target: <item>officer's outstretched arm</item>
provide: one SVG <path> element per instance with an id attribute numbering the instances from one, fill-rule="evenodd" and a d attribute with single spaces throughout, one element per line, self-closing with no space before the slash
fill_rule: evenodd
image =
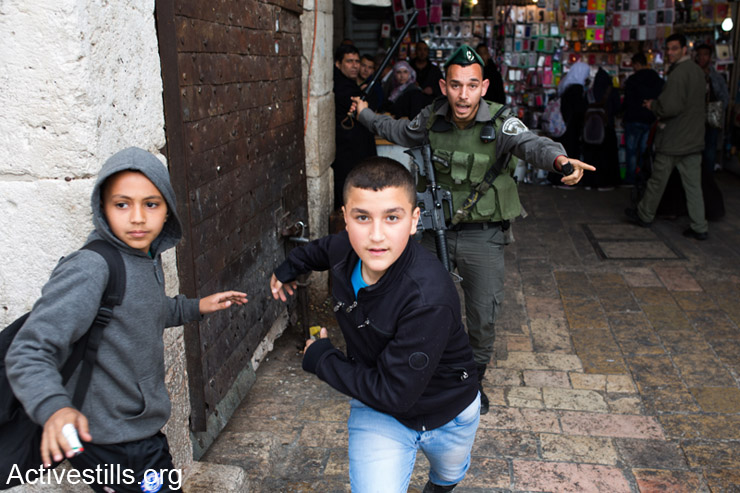
<path id="1" fill-rule="evenodd" d="M 566 164 L 569 163 L 573 168 L 573 172 L 562 177 L 561 182 L 567 185 L 574 185 L 579 182 L 582 177 L 585 170 L 591 171 L 595 171 L 595 167 L 579 160 L 560 155 L 556 160 L 556 166 L 562 170 L 564 166 L 567 168 Z"/>

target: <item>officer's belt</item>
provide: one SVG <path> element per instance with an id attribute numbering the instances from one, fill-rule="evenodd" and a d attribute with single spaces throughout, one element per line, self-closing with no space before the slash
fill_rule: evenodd
<path id="1" fill-rule="evenodd" d="M 505 231 L 509 229 L 510 223 L 508 219 L 503 221 L 489 222 L 463 222 L 455 224 L 449 227 L 448 230 L 453 231 L 485 230 L 494 228 L 498 227 Z"/>

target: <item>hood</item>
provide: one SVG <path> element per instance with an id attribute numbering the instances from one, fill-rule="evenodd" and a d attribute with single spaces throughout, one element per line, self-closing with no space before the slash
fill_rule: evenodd
<path id="1" fill-rule="evenodd" d="M 111 176 L 121 171 L 130 170 L 141 172 L 156 186 L 166 201 L 169 215 L 161 232 L 151 245 L 151 252 L 153 257 L 176 245 L 182 237 L 182 228 L 177 212 L 174 190 L 171 186 L 167 167 L 156 157 L 148 151 L 134 147 L 130 147 L 116 153 L 106 161 L 100 171 L 91 196 L 91 205 L 95 230 L 90 237 L 99 237 L 130 253 L 145 255 L 144 253 L 129 246 L 114 235 L 104 215 L 101 202 L 101 191 L 103 183 Z"/>

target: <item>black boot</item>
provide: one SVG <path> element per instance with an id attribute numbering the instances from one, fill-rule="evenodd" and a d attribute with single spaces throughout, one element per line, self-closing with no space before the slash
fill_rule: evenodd
<path id="1" fill-rule="evenodd" d="M 482 382 L 486 371 L 487 365 L 477 365 L 478 375 L 479 390 L 481 398 L 481 405 L 480 414 L 482 415 L 488 413 L 489 409 L 489 400 L 483 389 Z"/>
<path id="2" fill-rule="evenodd" d="M 452 491 L 456 486 L 456 484 L 445 486 L 437 485 L 428 480 L 422 492 L 423 493 L 447 493 Z"/>

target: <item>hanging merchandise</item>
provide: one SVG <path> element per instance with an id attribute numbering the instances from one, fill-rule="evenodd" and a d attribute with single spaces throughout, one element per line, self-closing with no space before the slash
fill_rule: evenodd
<path id="1" fill-rule="evenodd" d="M 433 24 L 437 24 L 441 22 L 442 18 L 442 0 L 431 0 L 431 3 L 429 17 L 429 22 Z"/>
<path id="2" fill-rule="evenodd" d="M 394 17 L 394 25 L 397 30 L 401 30 L 405 25 L 413 10 L 407 8 L 406 2 L 410 3 L 414 0 L 392 0 L 393 13 Z"/>
<path id="3" fill-rule="evenodd" d="M 460 13 L 461 5 L 460 0 L 452 0 L 451 7 L 451 13 L 450 15 L 451 19 L 456 21 L 460 19 Z"/>
<path id="4" fill-rule="evenodd" d="M 390 38 L 391 31 L 391 27 L 390 23 L 383 23 L 381 26 L 381 36 L 380 34 L 381 39 L 385 39 Z"/>
<path id="5" fill-rule="evenodd" d="M 415 0 L 415 7 L 419 14 L 417 18 L 416 24 L 418 28 L 423 28 L 428 26 L 429 22 L 427 14 L 427 0 Z"/>

